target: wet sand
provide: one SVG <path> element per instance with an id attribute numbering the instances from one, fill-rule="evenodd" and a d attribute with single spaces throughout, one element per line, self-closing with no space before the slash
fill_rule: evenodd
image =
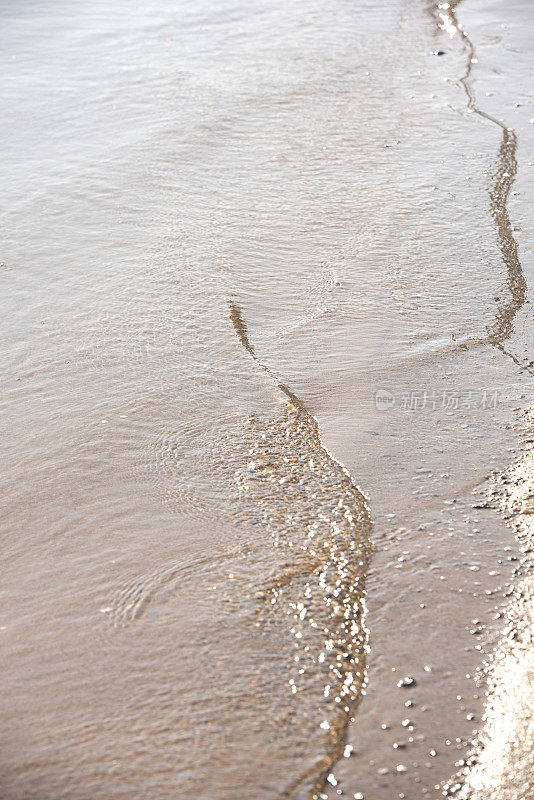
<path id="1" fill-rule="evenodd" d="M 530 69 L 531 12 L 526 3 L 507 6 L 479 2 L 429 10 L 451 39 L 441 36 L 438 45 L 446 56 L 453 41 L 465 59 L 458 72 L 469 111 L 501 130 L 501 144 L 488 174 L 488 210 L 495 222 L 496 236 L 492 238 L 502 255 L 505 291 L 496 293 L 496 320 L 487 327 L 488 341 L 519 369 L 502 364 L 509 386 L 516 382 L 514 423 L 508 428 L 508 460 L 496 442 L 486 452 L 484 467 L 474 460 L 453 463 L 450 442 L 437 454 L 427 453 L 419 423 L 423 469 L 414 472 L 414 480 L 424 482 L 447 463 L 443 477 L 455 486 L 445 503 L 453 503 L 456 513 L 448 516 L 449 536 L 457 542 L 456 560 L 441 559 L 439 578 L 452 594 L 460 593 L 461 601 L 434 598 L 432 623 L 418 636 L 419 619 L 428 614 L 429 598 L 441 590 L 419 571 L 400 579 L 395 611 L 373 615 L 373 576 L 376 568 L 377 595 L 384 571 L 404 570 L 405 561 L 431 565 L 419 537 L 430 534 L 434 555 L 443 523 L 428 507 L 434 502 L 428 495 L 418 531 L 399 526 L 398 515 L 385 513 L 383 523 L 376 515 L 381 503 L 370 496 L 375 513 L 375 530 L 382 528 L 393 556 L 376 554 L 368 579 L 371 639 L 368 697 L 361 707 L 352 742 L 376 777 L 359 773 L 349 760 L 338 768 L 339 785 L 349 793 L 357 786 L 367 798 L 459 796 L 465 798 L 532 798 L 531 658 L 532 654 L 531 522 L 529 504 L 532 491 L 532 430 L 528 406 L 532 395 L 532 235 L 532 100 L 524 80 Z M 406 622 L 398 636 L 391 633 L 391 612 L 397 618 L 402 606 Z M 396 687 L 398 673 L 414 675 L 416 683 L 409 691 Z M 457 477 L 472 470 L 473 480 L 458 489 Z M 475 580 L 461 580 L 461 569 L 475 570 Z M 394 537 L 386 531 L 392 520 L 397 529 Z M 462 618 L 467 623 L 463 632 L 457 624 Z M 524 453 L 507 466 L 519 450 Z"/>
<path id="2" fill-rule="evenodd" d="M 513 571 L 513 578 L 505 593 L 506 602 L 496 617 L 504 627 L 498 645 L 488 654 L 485 668 L 488 691 L 481 728 L 466 762 L 455 779 L 446 786 L 455 788 L 454 796 L 466 798 L 506 798 L 510 800 L 533 797 L 534 789 L 533 773 L 534 761 L 532 744 L 534 733 L 531 710 L 534 702 L 533 643 L 534 608 L 533 579 L 532 573 L 534 546 L 533 512 L 534 458 L 532 447 L 532 411 L 524 416 L 524 452 L 505 473 L 493 476 L 488 495 L 488 505 L 500 511 L 516 534 L 520 550 L 519 555 L 512 557 L 516 565 Z"/>

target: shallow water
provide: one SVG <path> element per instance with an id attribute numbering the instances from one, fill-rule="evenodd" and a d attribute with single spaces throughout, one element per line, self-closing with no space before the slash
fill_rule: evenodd
<path id="1" fill-rule="evenodd" d="M 1 54 L 4 120 L 1 280 L 5 311 L 2 331 L 3 551 L 2 625 L 5 697 L 0 777 L 5 798 L 309 798 L 342 778 L 345 789 L 374 799 L 428 795 L 454 772 L 454 760 L 474 729 L 483 693 L 470 680 L 482 663 L 469 632 L 472 617 L 490 618 L 498 586 L 509 579 L 512 565 L 494 567 L 513 537 L 496 513 L 474 508 L 473 489 L 510 460 L 517 437 L 507 427 L 528 399 L 529 263 L 516 231 L 510 191 L 523 179 L 522 127 L 516 140 L 505 130 L 522 113 L 510 97 L 488 97 L 487 114 L 508 116 L 505 129 L 474 113 L 465 92 L 466 48 L 439 29 L 431 7 L 419 2 L 278 2 L 257 7 L 245 2 L 55 3 L 26 2 L 0 5 L 6 44 Z M 408 697 L 414 697 L 413 732 L 400 725 Z M 388 392 L 395 405 L 377 409 L 376 391 Z M 417 677 L 413 689 L 396 688 L 408 673 Z M 335 766 L 350 744 L 356 753 Z"/>

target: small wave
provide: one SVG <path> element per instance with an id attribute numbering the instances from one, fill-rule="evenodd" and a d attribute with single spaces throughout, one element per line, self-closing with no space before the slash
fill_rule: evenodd
<path id="1" fill-rule="evenodd" d="M 270 614 L 282 614 L 291 619 L 291 634 L 294 640 L 295 656 L 288 683 L 292 693 L 304 697 L 321 695 L 327 702 L 328 708 L 320 724 L 325 734 L 325 749 L 312 768 L 297 778 L 284 795 L 288 799 L 304 788 L 314 797 L 320 792 L 331 769 L 343 753 L 347 729 L 365 689 L 368 633 L 365 623 L 365 576 L 371 552 L 370 537 L 371 521 L 366 499 L 344 466 L 329 453 L 321 439 L 318 422 L 301 401 L 258 357 L 249 340 L 247 328 L 238 304 L 230 302 L 231 318 L 240 341 L 261 368 L 268 373 L 287 399 L 281 418 L 266 422 L 253 418 L 249 419 L 248 432 L 239 439 L 247 443 L 247 462 L 234 472 L 243 506 L 249 508 L 249 518 L 255 517 L 270 534 L 275 547 L 290 556 L 289 564 L 261 594 L 265 605 L 260 615 L 266 624 Z"/>

